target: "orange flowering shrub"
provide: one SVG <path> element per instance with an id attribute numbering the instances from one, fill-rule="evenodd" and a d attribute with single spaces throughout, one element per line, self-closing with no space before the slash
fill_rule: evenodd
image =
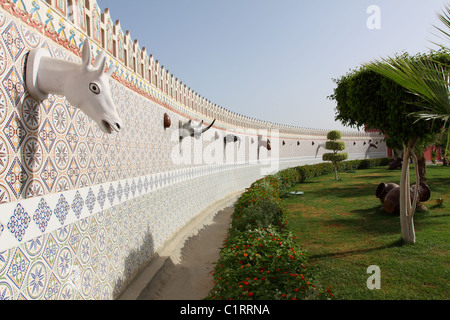
<path id="1" fill-rule="evenodd" d="M 285 229 L 281 231 L 277 228 L 270 227 L 243 232 L 235 232 L 229 237 L 221 251 L 221 257 L 214 270 L 214 286 L 207 299 L 259 300 L 281 300 L 286 299 L 290 300 L 303 299 L 328 299 L 332 298 L 331 288 L 323 288 L 316 285 L 306 266 L 306 256 L 289 231 Z"/>

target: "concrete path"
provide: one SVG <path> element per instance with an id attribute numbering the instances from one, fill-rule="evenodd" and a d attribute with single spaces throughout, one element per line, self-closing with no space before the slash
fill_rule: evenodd
<path id="1" fill-rule="evenodd" d="M 230 225 L 234 202 L 240 193 L 237 193 L 218 203 L 201 214 L 197 221 L 193 221 L 191 226 L 186 226 L 186 230 L 182 230 L 157 256 L 153 258 L 151 263 L 140 272 L 117 300 L 200 300 L 206 298 L 213 285 L 212 273 L 219 258 L 220 249 L 226 237 Z M 223 209 L 214 209 L 218 207 Z"/>
<path id="2" fill-rule="evenodd" d="M 230 207 L 223 210 L 216 215 L 212 224 L 207 226 L 196 235 L 188 240 L 182 250 L 181 264 L 174 264 L 171 259 L 167 259 L 163 266 L 148 284 L 137 298 L 139 300 L 201 300 L 207 296 L 213 285 L 213 280 L 212 273 L 216 263 L 219 258 L 219 253 L 227 234 L 233 209 Z"/>

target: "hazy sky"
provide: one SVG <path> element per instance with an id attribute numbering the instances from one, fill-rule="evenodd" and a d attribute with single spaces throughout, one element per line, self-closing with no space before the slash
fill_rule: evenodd
<path id="1" fill-rule="evenodd" d="M 113 21 L 120 20 L 123 31 L 129 30 L 133 40 L 137 39 L 141 48 L 145 47 L 173 75 L 203 97 L 229 110 L 258 119 L 310 128 L 353 130 L 335 121 L 335 103 L 326 98 L 333 93 L 335 85 L 332 79 L 337 78 L 366 62 L 404 52 L 412 54 L 423 52 L 435 47 L 430 41 L 438 40 L 433 25 L 441 26 L 437 16 L 448 1 L 438 0 L 265 0 L 97 0 L 101 9 L 109 8 Z M 375 4 L 380 11 L 370 10 Z"/>

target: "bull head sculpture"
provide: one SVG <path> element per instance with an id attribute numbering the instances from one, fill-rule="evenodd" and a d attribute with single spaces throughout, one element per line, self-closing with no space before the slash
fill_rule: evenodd
<path id="1" fill-rule="evenodd" d="M 184 123 L 180 120 L 179 123 L 179 141 L 181 142 L 184 138 L 189 136 L 198 139 L 202 136 L 201 135 L 211 128 L 214 124 L 215 122 L 215 118 L 212 123 L 207 127 L 206 128 L 202 128 L 203 124 L 203 120 L 201 121 L 199 125 L 195 126 L 192 124 L 192 120 L 188 120 L 188 121 Z"/>

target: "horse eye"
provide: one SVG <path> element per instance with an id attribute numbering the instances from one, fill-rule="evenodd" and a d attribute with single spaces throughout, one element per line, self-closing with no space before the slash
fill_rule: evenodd
<path id="1" fill-rule="evenodd" d="M 93 93 L 98 94 L 100 93 L 100 89 L 98 85 L 94 83 L 90 83 L 89 86 L 90 89 Z"/>

